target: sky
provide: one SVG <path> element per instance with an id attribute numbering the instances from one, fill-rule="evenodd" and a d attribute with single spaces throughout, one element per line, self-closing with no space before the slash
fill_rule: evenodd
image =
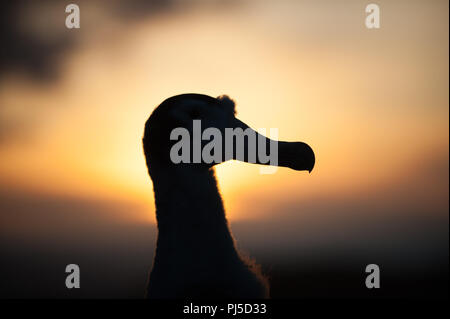
<path id="1" fill-rule="evenodd" d="M 307 142 L 316 153 L 316 166 L 311 174 L 280 167 L 274 175 L 260 175 L 258 166 L 234 161 L 216 165 L 216 173 L 229 220 L 237 241 L 249 251 L 291 249 L 332 246 L 328 242 L 345 247 L 364 237 L 365 230 L 372 229 L 371 245 L 377 252 L 387 246 L 385 232 L 389 230 L 403 252 L 405 247 L 423 247 L 423 256 L 436 257 L 428 249 L 437 243 L 428 235 L 437 232 L 448 239 L 449 82 L 448 41 L 448 1 L 378 1 L 381 11 L 381 29 L 367 29 L 364 24 L 366 3 L 362 1 L 283 1 L 176 1 L 145 6 L 137 0 L 135 7 L 124 2 L 80 1 L 81 29 L 69 30 L 64 27 L 64 8 L 46 1 L 41 5 L 30 3 L 18 8 L 14 32 L 37 43 L 38 47 L 10 47 L 23 53 L 3 56 L 0 84 L 0 179 L 1 231 L 8 243 L 47 238 L 49 243 L 62 238 L 74 241 L 78 230 L 90 238 L 98 238 L 97 225 L 104 225 L 105 235 L 111 222 L 155 230 L 153 186 L 147 172 L 141 142 L 145 122 L 154 108 L 166 98 L 180 93 L 193 92 L 215 96 L 226 94 L 236 101 L 237 117 L 254 128 L 278 128 L 280 140 Z M 263 236 L 269 229 L 271 238 Z M 445 245 L 448 260 L 448 241 Z"/>

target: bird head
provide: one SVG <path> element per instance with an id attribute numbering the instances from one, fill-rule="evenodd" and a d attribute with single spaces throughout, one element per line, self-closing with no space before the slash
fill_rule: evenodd
<path id="1" fill-rule="evenodd" d="M 168 98 L 157 107 L 146 122 L 143 140 L 144 151 L 150 175 L 154 169 L 169 168 L 183 168 L 208 169 L 215 165 L 232 159 L 259 164 L 287 167 L 297 170 L 306 170 L 311 172 L 315 163 L 314 151 L 306 144 L 302 142 L 280 142 L 272 140 L 258 133 L 236 117 L 235 102 L 225 95 L 215 98 L 200 94 L 183 94 Z"/>

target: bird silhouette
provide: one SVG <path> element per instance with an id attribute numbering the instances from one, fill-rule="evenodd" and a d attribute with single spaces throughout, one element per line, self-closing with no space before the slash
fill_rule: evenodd
<path id="1" fill-rule="evenodd" d="M 200 162 L 194 162 L 194 143 L 204 146 L 204 141 L 196 141 L 193 137 L 193 120 L 200 120 L 203 128 L 216 128 L 224 138 L 226 128 L 248 130 L 268 145 L 273 141 L 255 132 L 235 117 L 235 102 L 225 95 L 216 98 L 200 94 L 183 94 L 168 98 L 157 107 L 146 122 L 143 140 L 143 146 L 149 174 L 153 182 L 158 230 L 157 247 L 147 289 L 147 298 L 269 298 L 269 289 L 268 280 L 262 275 L 259 266 L 238 251 L 228 225 L 223 204 L 214 173 L 214 166 L 218 162 L 206 163 L 202 158 Z M 316 160 L 313 151 L 307 144 L 300 142 L 278 142 L 278 165 L 294 169 L 311 171 Z M 177 128 L 185 128 L 190 134 L 191 143 L 189 157 L 190 161 L 175 163 L 171 158 L 170 152 L 176 141 L 170 138 L 172 131 Z M 260 144 L 250 151 L 250 142 L 246 138 L 243 147 L 243 153 L 239 154 L 236 141 L 233 145 L 232 152 L 227 158 L 225 148 L 226 140 L 220 141 L 223 151 L 219 162 L 234 159 L 250 162 L 251 151 L 258 151 Z M 251 162 L 266 165 L 258 157 Z"/>

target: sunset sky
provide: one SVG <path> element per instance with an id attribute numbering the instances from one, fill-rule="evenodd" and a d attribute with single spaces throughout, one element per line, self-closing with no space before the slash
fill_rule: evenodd
<path id="1" fill-rule="evenodd" d="M 72 43 L 50 60 L 56 75 L 49 79 L 31 74 L 19 65 L 0 74 L 0 198 L 40 198 L 97 203 L 120 207 L 97 218 L 139 225 L 155 225 L 152 184 L 147 172 L 141 142 L 145 122 L 154 108 L 166 98 L 181 93 L 194 92 L 215 96 L 226 94 L 236 101 L 238 118 L 255 128 L 279 128 L 279 140 L 302 141 L 311 145 L 316 155 L 316 166 L 311 174 L 280 168 L 274 175 L 260 175 L 258 166 L 234 161 L 218 165 L 216 172 L 230 223 L 260 221 L 276 224 L 272 237 L 281 237 L 284 231 L 293 236 L 296 231 L 288 229 L 310 225 L 314 236 L 340 222 L 352 224 L 375 218 L 420 218 L 448 221 L 449 85 L 448 1 L 377 1 L 381 9 L 381 28 L 368 30 L 364 25 L 366 3 L 362 1 L 234 1 L 212 4 L 205 1 L 183 1 L 139 15 L 137 19 L 125 19 L 104 2 L 80 1 L 81 27 L 78 31 L 64 28 L 65 13 L 60 5 L 31 5 L 22 11 L 21 28 L 40 42 L 63 38 Z M 58 226 L 55 215 L 65 214 L 64 210 L 47 211 L 41 217 L 30 212 L 17 219 L 13 209 L 2 212 L 0 229 L 4 236 L 51 236 Z M 243 243 L 262 244 L 264 240 L 248 231 L 241 231 Z"/>
<path id="2" fill-rule="evenodd" d="M 81 33 L 78 45 L 66 53 L 61 63 L 61 78 L 52 84 L 34 83 L 18 72 L 3 77 L 0 92 L 2 121 L 14 127 L 2 138 L 0 164 L 1 183 L 5 186 L 49 194 L 125 199 L 144 203 L 152 211 L 152 185 L 147 175 L 141 144 L 143 125 L 151 111 L 164 99 L 177 93 L 198 92 L 214 96 L 228 94 L 237 101 L 238 117 L 253 127 L 279 128 L 280 139 L 305 141 L 313 147 L 317 155 L 317 164 L 312 176 L 284 169 L 271 176 L 258 174 L 258 168 L 248 164 L 232 162 L 217 166 L 218 179 L 232 219 L 267 217 L 264 211 L 252 217 L 245 214 L 246 198 L 264 191 L 272 195 L 260 198 L 257 205 L 285 196 L 311 196 L 325 193 L 350 196 L 355 192 L 370 191 L 398 181 L 406 174 L 417 174 L 421 164 L 433 169 L 433 162 L 448 159 L 448 44 L 445 23 L 445 1 L 431 3 L 383 3 L 383 26 L 379 31 L 364 28 L 364 5 L 355 1 L 345 5 L 330 2 L 325 11 L 308 2 L 250 3 L 221 10 L 197 7 L 161 14 L 127 26 L 103 17 L 98 25 L 85 20 L 80 30 L 57 32 Z M 44 37 L 52 30 L 42 27 L 40 36 Z M 137 218 L 143 216 L 131 215 L 126 218 Z"/>

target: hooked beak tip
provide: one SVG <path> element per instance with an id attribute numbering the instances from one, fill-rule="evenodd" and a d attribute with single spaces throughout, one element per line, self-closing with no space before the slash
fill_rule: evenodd
<path id="1" fill-rule="evenodd" d="M 315 155 L 312 149 L 308 144 L 301 142 L 282 142 L 279 145 L 279 158 L 280 166 L 284 166 L 296 170 L 303 170 L 307 171 L 311 173 L 315 165 Z"/>

